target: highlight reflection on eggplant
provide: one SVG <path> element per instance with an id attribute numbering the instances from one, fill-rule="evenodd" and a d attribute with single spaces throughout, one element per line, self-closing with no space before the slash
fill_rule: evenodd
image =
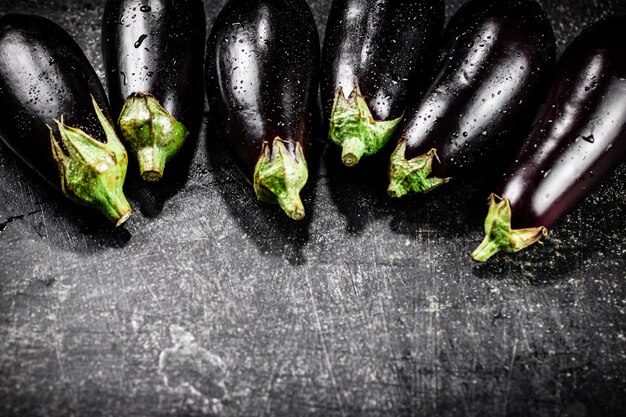
<path id="1" fill-rule="evenodd" d="M 308 179 L 307 157 L 311 144 L 311 129 L 316 105 L 317 71 L 319 56 L 319 39 L 311 11 L 304 0 L 230 0 L 217 18 L 207 44 L 207 92 L 212 113 L 227 137 L 237 163 L 245 175 L 253 184 L 257 197 L 262 201 L 280 204 L 288 216 L 297 220 L 303 219 L 305 212 L 299 194 Z"/>
<path id="2" fill-rule="evenodd" d="M 555 56 L 555 39 L 548 17 L 534 0 L 470 0 L 455 15 L 448 26 L 444 36 L 446 48 L 435 80 L 426 93 L 408 112 L 398 131 L 398 145 L 391 158 L 389 196 L 400 197 L 408 194 L 428 192 L 448 182 L 454 177 L 478 168 L 479 164 L 489 163 L 489 158 L 498 158 L 498 152 L 511 147 L 517 138 L 516 132 L 525 129 L 536 109 L 545 78 L 552 69 Z"/>
<path id="3" fill-rule="evenodd" d="M 427 74 L 425 66 L 433 56 L 442 30 L 445 16 L 443 0 L 379 0 L 374 2 L 366 0 L 334 0 L 330 9 L 322 56 L 321 90 L 326 119 L 329 124 L 329 139 L 343 148 L 342 159 L 346 166 L 355 166 L 362 156 L 375 154 L 385 146 L 402 118 L 409 97 L 417 92 L 422 77 Z"/>
<path id="4" fill-rule="evenodd" d="M 104 90 L 95 72 L 80 48 L 67 32 L 50 20 L 41 17 L 28 15 L 4 15 L 0 20 L 0 106 L 2 113 L 0 120 L 0 138 L 28 165 L 52 185 L 60 186 L 67 197 L 75 202 L 97 208 L 119 227 L 130 215 L 131 209 L 122 191 L 128 163 L 127 153 L 117 137 L 111 120 L 109 107 Z"/>
<path id="5" fill-rule="evenodd" d="M 102 43 L 104 59 L 112 107 L 118 118 L 118 124 L 123 137 L 138 161 L 141 177 L 147 181 L 159 181 L 163 175 L 166 162 L 180 150 L 190 132 L 197 132 L 203 113 L 203 63 L 206 20 L 202 0 L 180 0 L 175 2 L 160 0 L 108 0 L 104 10 Z"/>
<path id="6" fill-rule="evenodd" d="M 626 155 L 626 46 L 617 40 L 626 39 L 626 17 L 613 17 L 596 23 L 577 37 L 567 49 L 559 62 L 553 85 L 539 113 L 533 129 L 501 183 L 490 197 L 490 208 L 485 224 L 486 238 L 472 256 L 476 261 L 485 261 L 499 251 L 517 252 L 540 240 L 554 224 L 578 202 L 584 198 L 623 161 Z"/>

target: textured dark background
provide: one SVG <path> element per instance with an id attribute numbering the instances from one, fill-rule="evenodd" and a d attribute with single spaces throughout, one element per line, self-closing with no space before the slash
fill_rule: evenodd
<path id="1" fill-rule="evenodd" d="M 123 229 L 114 230 L 93 212 L 73 206 L 49 188 L 0 145 L 0 415 L 5 416 L 156 416 L 213 414 L 221 416 L 278 415 L 347 416 L 351 415 L 598 416 L 626 416 L 626 169 L 622 169 L 556 228 L 544 245 L 514 256 L 500 256 L 485 267 L 473 264 L 467 255 L 481 239 L 488 189 L 472 179 L 423 198 L 391 203 L 385 196 L 385 170 L 372 161 L 353 172 L 338 166 L 336 153 L 328 151 L 305 196 L 309 217 L 302 225 L 291 222 L 275 207 L 259 205 L 207 123 L 199 140 L 169 168 L 165 183 L 151 187 L 139 182 L 132 167 L 126 190 L 136 213 Z M 0 0 L 0 13 L 15 11 L 43 14 L 55 20 L 72 33 L 102 76 L 99 24 L 103 3 L 90 1 Z M 561 50 L 581 28 L 607 14 L 626 13 L 626 0 L 543 0 L 553 22 Z M 322 31 L 330 0 L 309 1 Z M 205 2 L 209 25 L 225 1 Z M 448 1 L 448 14 L 462 2 Z"/>

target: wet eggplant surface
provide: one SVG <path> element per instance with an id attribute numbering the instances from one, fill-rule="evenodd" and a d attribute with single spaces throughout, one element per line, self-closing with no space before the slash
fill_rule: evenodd
<path id="1" fill-rule="evenodd" d="M 293 223 L 275 206 L 258 203 L 205 111 L 202 132 L 180 151 L 160 184 L 144 183 L 130 166 L 125 192 L 136 213 L 121 229 L 114 229 L 97 214 L 66 201 L 0 143 L 0 416 L 79 415 L 356 416 L 481 415 L 510 416 L 607 416 L 626 415 L 626 167 L 622 166 L 593 194 L 552 228 L 546 242 L 514 255 L 500 255 L 482 266 L 474 263 L 468 255 L 481 240 L 488 195 L 501 178 L 464 178 L 430 194 L 394 202 L 386 196 L 388 154 L 372 157 L 351 169 L 343 167 L 336 148 L 326 149 L 302 196 L 309 213 L 302 223 Z M 104 82 L 100 44 L 100 26 L 104 1 L 20 1 L 0 0 L 0 12 L 37 13 L 52 19 L 74 35 Z M 626 13 L 626 0 L 541 0 L 554 26 L 559 52 L 586 26 L 611 13 Z M 331 0 L 309 1 L 322 35 Z M 212 24 L 225 0 L 204 1 L 208 25 Z M 448 19 L 463 1 L 449 0 L 446 8 Z"/>

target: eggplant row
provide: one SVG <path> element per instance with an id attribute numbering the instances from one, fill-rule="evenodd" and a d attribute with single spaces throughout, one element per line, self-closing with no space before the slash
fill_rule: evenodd
<path id="1" fill-rule="evenodd" d="M 428 192 L 448 182 L 455 177 L 484 167 L 491 158 L 498 158 L 500 152 L 515 145 L 517 131 L 524 130 L 536 110 L 543 84 L 553 67 L 555 56 L 555 39 L 548 17 L 538 4 L 532 0 L 471 0 L 458 11 L 449 24 L 444 35 L 444 51 L 434 81 L 423 97 L 411 106 L 397 132 L 397 146 L 391 158 L 389 196 L 401 197 L 414 193 Z"/>
<path id="2" fill-rule="evenodd" d="M 147 181 L 159 181 L 163 175 L 166 162 L 180 150 L 190 132 L 197 132 L 201 121 L 203 106 L 203 63 L 206 20 L 202 0 L 181 0 L 174 2 L 159 0 L 110 0 L 106 3 L 103 21 L 102 48 L 112 107 L 117 118 L 120 131 L 132 154 L 136 156 L 142 178 Z"/>
<path id="3" fill-rule="evenodd" d="M 48 19 L 29 15 L 4 15 L 0 20 L 0 105 L 3 111 L 0 120 L 0 137 L 24 162 L 51 184 L 62 189 L 66 196 L 75 202 L 97 208 L 118 226 L 130 216 L 131 210 L 122 190 L 128 163 L 127 153 L 116 135 L 105 93 L 95 72 L 80 48 L 67 32 Z"/>
<path id="4" fill-rule="evenodd" d="M 365 0 L 333 0 L 327 25 L 322 58 L 321 91 L 325 114 L 329 129 L 329 139 L 343 149 L 342 156 L 343 163 L 348 166 L 355 166 L 363 155 L 374 155 L 386 145 L 402 118 L 407 102 L 407 98 L 417 94 L 428 73 L 426 69 L 436 50 L 445 17 L 443 0 L 379 0 L 374 2 Z"/>
<path id="5" fill-rule="evenodd" d="M 248 180 L 252 182 L 257 196 L 262 201 L 279 204 L 289 217 L 298 220 L 304 217 L 305 211 L 299 195 L 308 178 L 307 158 L 311 147 L 311 133 L 316 104 L 317 74 L 319 55 L 319 39 L 312 14 L 305 0 L 229 0 L 217 18 L 207 44 L 207 92 L 211 109 L 233 152 L 235 160 Z"/>
<path id="6" fill-rule="evenodd" d="M 539 112 L 533 129 L 525 141 L 514 162 L 495 191 L 490 197 L 490 208 L 485 224 L 486 238 L 472 256 L 476 261 L 485 261 L 499 251 L 517 252 L 540 240 L 554 224 L 578 202 L 585 197 L 623 161 L 626 154 L 626 45 L 615 40 L 626 38 L 626 17 L 613 17 L 599 22 L 587 29 L 571 43 L 559 61 L 553 84 Z"/>

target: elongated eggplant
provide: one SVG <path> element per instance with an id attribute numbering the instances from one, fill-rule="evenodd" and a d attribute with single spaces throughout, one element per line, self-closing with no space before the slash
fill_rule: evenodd
<path id="1" fill-rule="evenodd" d="M 312 125 L 316 106 L 317 72 L 319 57 L 319 39 L 311 11 L 304 0 L 230 0 L 218 16 L 207 44 L 207 92 L 212 113 L 227 137 L 236 161 L 244 174 L 253 184 L 257 197 L 262 201 L 279 204 L 289 217 L 298 220 L 303 219 L 305 212 L 299 194 L 308 179 L 307 156 L 311 146 Z"/>
<path id="2" fill-rule="evenodd" d="M 626 157 L 626 46 L 617 40 L 626 39 L 626 17 L 613 17 L 601 21 L 587 29 L 572 42 L 560 59 L 552 87 L 537 117 L 534 127 L 500 185 L 490 197 L 490 208 L 485 224 L 486 238 L 472 256 L 476 261 L 485 261 L 499 251 L 517 252 L 540 240 L 554 224 L 578 202 L 591 193 L 597 185 L 613 171 Z"/>
<path id="3" fill-rule="evenodd" d="M 198 133 L 203 111 L 203 64 L 206 20 L 202 0 L 108 0 L 104 10 L 102 45 L 110 96 L 113 110 L 118 117 L 118 123 L 121 134 L 138 161 L 141 177 L 147 181 L 158 181 L 162 178 L 166 162 L 179 151 L 190 132 Z"/>
<path id="4" fill-rule="evenodd" d="M 48 19 L 27 15 L 6 15 L 0 18 L 0 106 L 2 113 L 0 120 L 0 137 L 22 160 L 50 183 L 61 187 L 66 196 L 75 202 L 97 208 L 118 226 L 129 217 L 131 210 L 122 190 L 128 163 L 127 153 L 115 133 L 105 92 L 95 72 L 80 48 L 67 32 Z"/>
<path id="5" fill-rule="evenodd" d="M 411 193 L 423 193 L 433 190 L 457 176 L 488 164 L 495 165 L 488 159 L 501 157 L 505 149 L 512 147 L 523 136 L 514 134 L 526 128 L 538 106 L 543 85 L 553 67 L 555 56 L 555 39 L 548 17 L 534 0 L 470 0 L 455 15 L 447 28 L 444 36 L 447 53 L 443 57 L 435 80 L 426 93 L 408 112 L 399 130 L 397 147 L 391 158 L 389 196 L 401 197 Z"/>
<path id="6" fill-rule="evenodd" d="M 330 10 L 322 55 L 321 84 L 322 98 L 331 141 L 342 147 L 342 162 L 348 166 L 355 166 L 362 156 L 375 154 L 387 144 L 404 113 L 408 97 L 416 94 L 422 77 L 427 73 L 425 66 L 434 56 L 443 26 L 445 16 L 443 0 L 334 0 Z"/>

